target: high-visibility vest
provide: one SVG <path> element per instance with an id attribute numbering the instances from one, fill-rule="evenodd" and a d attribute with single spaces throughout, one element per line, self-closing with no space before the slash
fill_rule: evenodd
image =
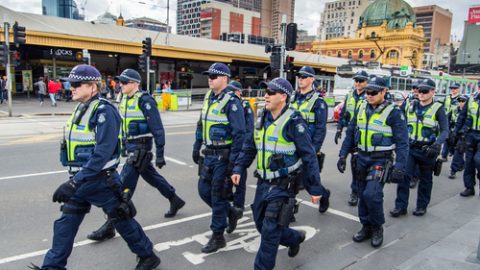
<path id="1" fill-rule="evenodd" d="M 129 139 L 134 139 L 148 137 L 154 137 L 150 130 L 147 122 L 139 103 L 141 97 L 146 93 L 142 91 L 138 91 L 130 98 L 126 95 L 123 96 L 120 106 L 119 110 L 122 118 L 122 134 Z"/>
<path id="2" fill-rule="evenodd" d="M 230 124 L 227 116 L 224 110 L 230 99 L 234 98 L 230 92 L 223 92 L 221 97 L 214 102 L 210 104 L 209 99 L 210 95 L 214 93 L 210 89 L 205 96 L 201 115 L 202 127 L 202 137 L 204 145 L 215 146 L 229 145 L 233 143 L 233 139 L 228 128 Z"/>
<path id="3" fill-rule="evenodd" d="M 360 134 L 357 144 L 358 149 L 365 152 L 386 151 L 395 149 L 395 145 L 392 139 L 393 135 L 391 127 L 386 122 L 389 115 L 395 107 L 395 104 L 381 105 L 382 107 L 376 109 L 374 113 L 367 119 L 367 102 L 363 102 L 359 108 L 357 116 L 357 130 Z"/>
<path id="4" fill-rule="evenodd" d="M 407 124 L 409 132 L 409 136 L 410 140 L 420 142 L 434 142 L 436 138 L 440 133 L 438 120 L 436 118 L 436 114 L 438 110 L 442 107 L 442 104 L 436 102 L 432 104 L 424 114 L 422 119 L 418 118 L 414 107 L 412 111 L 409 107 L 406 114 L 407 118 Z"/>

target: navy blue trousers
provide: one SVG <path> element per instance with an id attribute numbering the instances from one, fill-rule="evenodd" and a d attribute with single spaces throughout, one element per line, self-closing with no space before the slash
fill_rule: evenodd
<path id="1" fill-rule="evenodd" d="M 215 233 L 223 233 L 227 225 L 227 216 L 229 208 L 229 203 L 226 197 L 226 181 L 231 181 L 227 177 L 227 172 L 228 160 L 225 160 L 216 155 L 206 155 L 204 161 L 203 166 L 198 184 L 199 195 L 204 202 L 212 208 L 212 218 L 210 228 Z"/>
<path id="2" fill-rule="evenodd" d="M 266 182 L 260 181 L 258 182 L 254 201 L 252 205 L 253 218 L 257 229 L 261 235 L 261 243 L 255 259 L 254 268 L 256 270 L 269 270 L 274 268 L 279 245 L 287 246 L 287 247 L 298 244 L 301 236 L 299 232 L 286 226 L 280 226 L 275 218 L 269 217 L 272 215 L 265 216 L 265 213 L 277 214 L 278 215 L 281 209 L 279 202 L 283 202 L 288 199 L 289 195 L 287 191 L 271 185 Z"/>
<path id="3" fill-rule="evenodd" d="M 123 182 L 123 188 L 129 188 L 133 192 L 135 191 L 138 181 L 140 175 L 149 184 L 159 190 L 162 195 L 168 199 L 172 199 L 175 194 L 175 188 L 169 184 L 165 178 L 158 173 L 154 166 L 151 163 L 146 170 L 140 173 L 137 168 L 130 164 L 125 163 L 121 172 L 121 178 Z"/>
<path id="4" fill-rule="evenodd" d="M 93 179 L 81 185 L 73 196 L 63 207 L 78 212 L 70 214 L 62 213 L 61 217 L 54 222 L 54 233 L 52 247 L 45 256 L 42 268 L 66 269 L 67 260 L 71 253 L 75 237 L 86 213 L 90 210 L 91 204 L 103 209 L 106 214 L 112 213 L 119 204 L 119 201 L 111 188 L 107 183 L 105 179 Z M 153 255 L 152 244 L 140 225 L 134 218 L 129 219 L 114 219 L 113 224 L 117 231 L 127 243 L 131 251 L 137 255 L 143 257 Z M 115 172 L 112 176 L 119 186 L 120 184 L 119 175 Z"/>
<path id="5" fill-rule="evenodd" d="M 480 132 L 475 131 L 471 131 L 466 134 L 467 151 L 465 155 L 465 161 L 464 180 L 464 184 L 465 188 L 474 189 L 476 184 L 475 177 L 480 178 Z"/>

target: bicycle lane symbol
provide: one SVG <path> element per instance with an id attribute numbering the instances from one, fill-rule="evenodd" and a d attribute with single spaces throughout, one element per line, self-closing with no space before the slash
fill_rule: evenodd
<path id="1" fill-rule="evenodd" d="M 248 217 L 244 216 L 239 222 L 237 228 L 233 233 L 228 235 L 229 240 L 225 248 L 221 249 L 216 252 L 207 254 L 199 252 L 199 253 L 188 251 L 183 252 L 182 254 L 186 260 L 195 265 L 204 263 L 207 257 L 215 254 L 242 249 L 250 253 L 255 253 L 258 251 L 260 243 L 260 235 L 256 229 L 254 222 Z M 157 252 L 161 252 L 171 248 L 181 246 L 189 243 L 196 242 L 202 246 L 207 243 L 211 235 L 211 230 L 203 233 L 195 235 L 178 240 L 164 242 L 156 244 L 154 247 Z M 293 229 L 304 231 L 306 232 L 306 241 L 313 237 L 320 230 L 310 226 L 292 226 Z M 284 249 L 284 246 L 280 246 L 279 249 Z"/>

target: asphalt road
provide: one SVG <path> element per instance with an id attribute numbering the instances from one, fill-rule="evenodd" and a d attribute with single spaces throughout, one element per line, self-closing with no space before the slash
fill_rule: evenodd
<path id="1" fill-rule="evenodd" d="M 350 173 L 340 174 L 336 167 L 339 146 L 333 143 L 334 126 L 330 124 L 323 150 L 327 155 L 321 182 L 332 191 L 330 210 L 324 214 L 319 214 L 316 206 L 309 203 L 307 194 L 303 191 L 299 198 L 304 200 L 293 226 L 307 231 L 307 240 L 301 247 L 300 255 L 292 259 L 288 257 L 285 249 L 280 250 L 277 257 L 277 269 L 419 269 L 409 262 L 411 257 L 426 250 L 478 216 L 478 196 L 468 199 L 460 198 L 457 194 L 464 188 L 460 177 L 452 181 L 447 178 L 448 170 L 445 165 L 441 176 L 434 179 L 434 187 L 431 205 L 427 216 L 419 218 L 410 215 L 415 206 L 416 190 L 411 195 L 408 215 L 397 220 L 386 216 L 384 245 L 379 249 L 374 249 L 367 243 L 353 243 L 351 237 L 360 228 L 355 207 L 348 206 L 346 202 L 349 194 Z M 0 269 L 25 269 L 30 262 L 41 264 L 44 255 L 51 245 L 54 220 L 60 216 L 59 205 L 51 202 L 51 196 L 56 187 L 68 178 L 68 174 L 58 161 L 59 142 L 62 135 L 61 127 L 68 117 L 61 116 L 8 119 L 0 119 Z M 162 217 L 168 206 L 168 201 L 144 181 L 140 180 L 133 199 L 138 211 L 137 219 L 144 228 L 162 261 L 159 269 L 252 269 L 255 254 L 259 244 L 259 236 L 255 229 L 250 212 L 247 212 L 234 233 L 226 236 L 228 247 L 213 254 L 202 254 L 200 249 L 208 240 L 209 235 L 210 211 L 200 198 L 197 191 L 197 169 L 191 160 L 191 153 L 197 112 L 188 112 L 181 116 L 171 113 L 164 116 L 167 135 L 166 154 L 167 166 L 159 172 L 177 189 L 177 193 L 188 202 L 173 220 Z M 93 208 L 91 213 L 87 215 L 76 237 L 76 245 L 68 262 L 69 269 L 134 269 L 136 264 L 135 257 L 121 238 L 117 237 L 103 243 L 94 243 L 85 239 L 88 233 L 102 224 L 105 219 L 101 209 Z M 393 207 L 396 187 L 388 184 L 385 188 L 385 208 L 386 214 Z M 255 181 L 249 177 L 246 203 L 252 203 Z M 478 234 L 463 241 L 478 241 Z M 456 269 L 480 269 L 477 264 L 469 268 L 460 267 Z M 250 177 L 254 169 L 249 169 Z M 424 261 L 424 265 L 431 265 Z"/>

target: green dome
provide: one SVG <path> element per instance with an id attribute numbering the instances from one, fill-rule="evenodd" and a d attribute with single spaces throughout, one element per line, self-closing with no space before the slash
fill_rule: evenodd
<path id="1" fill-rule="evenodd" d="M 415 13 L 413 9 L 409 4 L 402 0 L 377 0 L 368 6 L 360 17 L 359 24 L 359 28 L 363 27 L 363 24 L 366 23 L 366 26 L 378 26 L 382 24 L 384 20 L 387 20 L 387 29 L 400 29 L 404 28 L 409 21 L 415 24 L 416 20 Z"/>

